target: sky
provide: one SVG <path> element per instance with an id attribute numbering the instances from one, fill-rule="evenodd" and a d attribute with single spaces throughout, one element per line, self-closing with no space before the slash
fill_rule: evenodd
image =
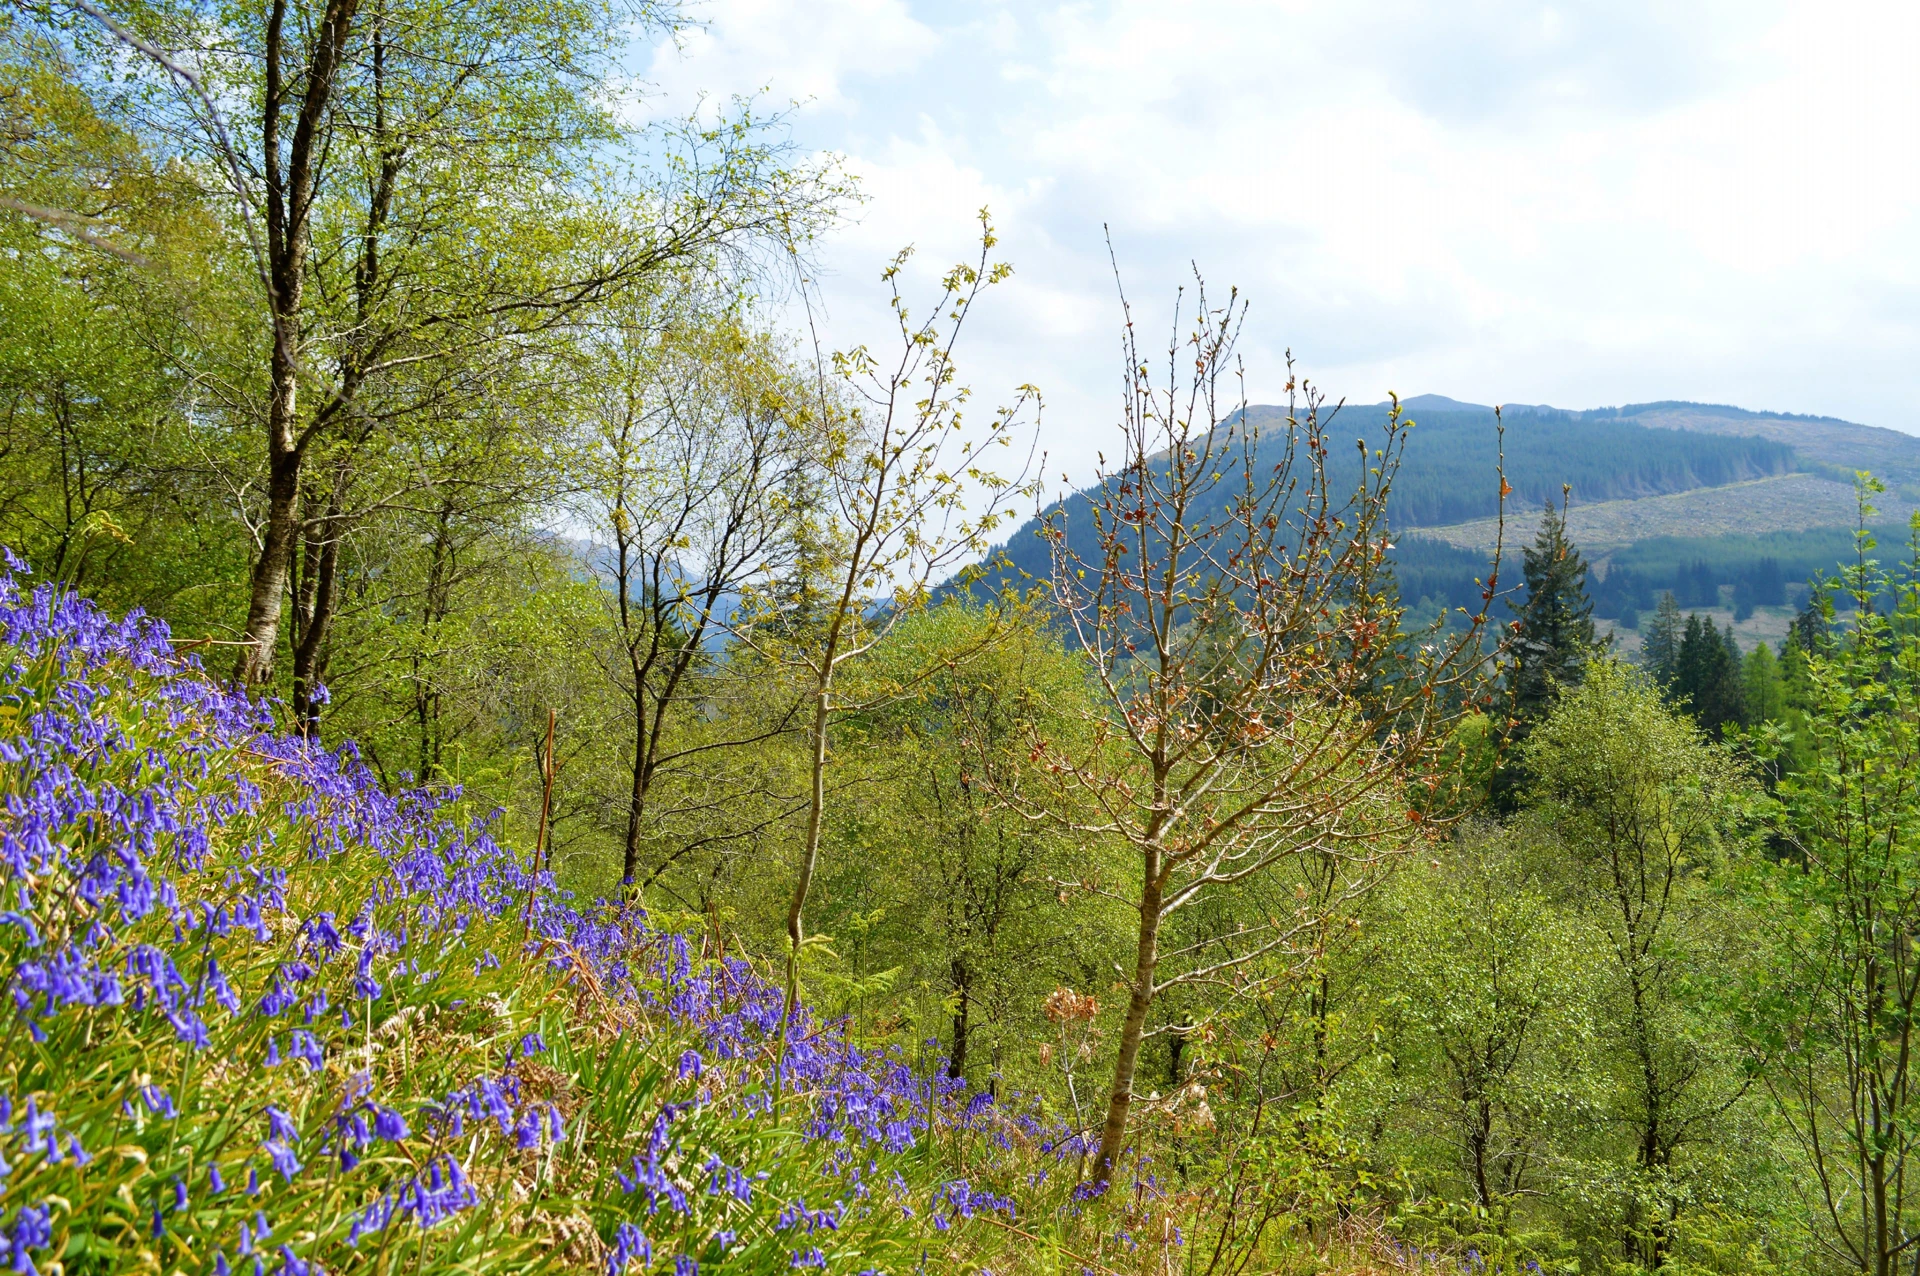
<path id="1" fill-rule="evenodd" d="M 672 113 L 741 93 L 785 108 L 794 145 L 840 161 L 864 196 L 817 249 L 826 341 L 838 347 L 887 339 L 881 269 L 901 246 L 916 248 L 908 295 L 926 298 L 941 269 L 970 254 L 978 208 L 990 207 L 1013 278 L 982 300 L 961 343 L 961 372 L 979 401 L 1001 402 L 1022 382 L 1042 389 L 1048 470 L 1083 483 L 1118 414 L 1120 310 L 1106 235 L 1142 328 L 1168 333 L 1176 290 L 1199 270 L 1216 296 L 1235 285 L 1252 301 L 1243 348 L 1255 403 L 1280 397 L 1286 350 L 1331 397 L 1363 403 L 1430 392 L 1474 402 L 1588 407 L 1675 398 L 1826 415 L 1920 433 L 1920 75 L 1920 6 L 1909 4 L 1604 0 L 1572 6 L 1505 0 L 1237 0 L 1086 3 L 878 0 L 715 0 L 690 10 L 701 26 L 641 56 L 651 112 Z"/>

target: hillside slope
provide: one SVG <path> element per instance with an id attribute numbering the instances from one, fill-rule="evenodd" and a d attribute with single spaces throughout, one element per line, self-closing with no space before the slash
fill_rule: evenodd
<path id="1" fill-rule="evenodd" d="M 1681 432 L 1766 440 L 1792 449 L 1802 467 L 1817 471 L 1828 467 L 1840 471 L 1838 477 L 1850 481 L 1853 471 L 1865 469 L 1894 484 L 1920 483 L 1920 436 L 1882 427 L 1866 426 L 1832 417 L 1757 411 L 1726 405 L 1681 401 L 1661 401 L 1587 410 L 1563 410 L 1544 405 L 1508 404 L 1503 409 L 1509 421 L 1517 424 L 1530 417 L 1593 423 L 1608 421 Z M 1461 402 L 1441 395 L 1425 394 L 1402 400 L 1402 407 L 1419 420 L 1438 414 L 1490 416 L 1492 407 Z"/>
<path id="2" fill-rule="evenodd" d="M 702 958 L 701 941 L 658 929 L 633 905 L 579 905 L 494 836 L 491 817 L 465 810 L 458 792 L 386 794 L 348 748 L 333 753 L 275 733 L 264 710 L 218 688 L 149 621 L 110 618 L 83 599 L 47 586 L 29 592 L 9 555 L 0 590 L 0 968 L 10 993 L 0 1061 L 0 1250 L 14 1273 L 276 1273 L 674 1272 L 907 1271 L 926 1263 L 974 1266 L 1021 1243 L 1015 1218 L 1048 1217 L 1078 1181 L 1079 1141 L 945 1077 L 941 1060 L 861 1047 L 800 1009 L 784 1053 L 775 1039 L 782 993 L 739 956 Z M 1138 1192 L 1118 1194 L 1101 1226 L 1173 1231 Z"/>
<path id="3" fill-rule="evenodd" d="M 1601 555 L 1656 537 L 1702 538 L 1761 530 L 1791 532 L 1851 525 L 1857 515 L 1856 495 L 1851 485 L 1808 473 L 1793 474 L 1634 499 L 1571 503 L 1566 519 L 1573 539 L 1589 554 Z M 1485 518 L 1443 526 L 1420 528 L 1421 534 L 1467 550 L 1491 551 L 1499 528 L 1495 519 Z M 1541 522 L 1541 508 L 1529 505 L 1510 510 L 1505 521 L 1508 545 L 1530 543 Z"/>
<path id="4" fill-rule="evenodd" d="M 1518 404 L 1502 409 L 1503 433 L 1492 407 L 1424 394 L 1401 402 L 1412 423 L 1392 501 L 1392 518 L 1400 534 L 1397 556 L 1405 596 L 1435 606 L 1471 603 L 1497 533 L 1497 465 L 1502 457 L 1511 492 L 1506 505 L 1506 541 L 1511 550 L 1531 539 L 1543 505 L 1570 489 L 1572 534 L 1595 563 L 1597 584 L 1618 554 L 1651 540 L 1666 543 L 1659 571 L 1637 574 L 1630 587 L 1600 592 L 1601 615 L 1625 615 L 1662 590 L 1715 597 L 1755 577 L 1775 578 L 1788 563 L 1790 585 L 1829 565 L 1835 534 L 1856 524 L 1858 510 L 1852 476 L 1867 469 L 1888 483 L 1874 522 L 1893 529 L 1920 503 L 1920 437 L 1837 420 L 1674 401 L 1577 411 Z M 1359 467 L 1349 439 L 1377 439 L 1392 405 L 1345 405 L 1326 419 L 1335 489 L 1355 482 Z M 1009 537 L 991 584 L 1043 578 L 1048 562 L 1036 519 Z M 1284 408 L 1260 405 L 1246 411 L 1264 464 L 1279 455 L 1287 419 Z M 1091 501 L 1080 491 L 1057 501 L 1048 512 L 1064 516 L 1071 542 L 1083 549 L 1091 543 Z M 1769 589 L 1759 605 L 1785 605 L 1788 599 Z"/>
<path id="5" fill-rule="evenodd" d="M 1764 439 L 1792 447 L 1803 468 L 1848 481 L 1856 470 L 1868 470 L 1900 489 L 1910 499 L 1920 499 L 1920 437 L 1881 427 L 1864 426 L 1832 418 L 1751 412 L 1733 407 L 1682 402 L 1663 402 L 1619 408 L 1623 418 L 1647 427 L 1722 436 Z"/>

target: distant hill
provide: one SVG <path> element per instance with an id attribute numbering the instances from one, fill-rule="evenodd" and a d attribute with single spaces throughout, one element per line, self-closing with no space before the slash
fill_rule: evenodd
<path id="1" fill-rule="evenodd" d="M 1607 410 L 1647 427 L 1711 435 L 1767 439 L 1793 448 L 1803 469 L 1851 484 L 1855 470 L 1869 470 L 1900 491 L 1909 500 L 1920 500 L 1920 437 L 1881 427 L 1864 426 L 1829 417 L 1752 412 L 1735 407 L 1668 401 Z"/>
<path id="2" fill-rule="evenodd" d="M 1793 446 L 1769 438 L 1657 428 L 1629 418 L 1529 408 L 1507 413 L 1504 435 L 1497 431 L 1493 409 L 1444 401 L 1448 406 L 1402 405 L 1413 422 L 1394 492 L 1394 519 L 1400 527 L 1436 527 L 1494 515 L 1500 506 L 1496 466 L 1504 442 L 1506 477 L 1515 490 L 1508 507 L 1534 507 L 1559 498 L 1566 483 L 1582 503 L 1637 499 L 1785 475 L 1801 468 Z M 1327 422 L 1333 456 L 1345 483 L 1358 478 L 1357 451 L 1340 445 L 1350 439 L 1377 438 L 1390 410 L 1387 404 L 1340 408 Z M 1249 407 L 1247 421 L 1261 435 L 1284 426 L 1285 408 Z M 1436 396 L 1419 396 L 1431 405 Z"/>
<path id="3" fill-rule="evenodd" d="M 1920 501 L 1920 437 L 1825 417 L 1751 411 L 1731 406 L 1672 401 L 1583 410 L 1524 404 L 1503 406 L 1504 437 L 1492 407 L 1425 393 L 1401 401 L 1412 422 L 1390 512 L 1401 542 L 1395 558 L 1404 595 L 1438 606 L 1470 602 L 1493 542 L 1498 508 L 1496 461 L 1504 441 L 1505 473 L 1514 490 L 1505 507 L 1509 552 L 1530 540 L 1542 505 L 1571 486 L 1571 531 L 1596 565 L 1596 603 L 1603 616 L 1628 616 L 1661 589 L 1729 605 L 1784 605 L 1776 580 L 1785 580 L 1791 595 L 1810 571 L 1831 566 L 1856 518 L 1853 472 L 1868 469 L 1888 484 L 1876 522 L 1892 530 Z M 1391 405 L 1347 405 L 1327 417 L 1334 485 L 1350 489 L 1359 476 L 1356 438 L 1377 439 Z M 1029 521 L 1004 546 L 1005 581 L 1047 572 L 1047 552 Z M 1248 408 L 1245 423 L 1263 454 L 1280 446 L 1286 409 L 1262 405 Z M 1064 511 L 1070 540 L 1086 547 L 1092 538 L 1089 494 L 1077 491 L 1051 507 Z M 1600 588 L 1617 558 L 1624 572 L 1611 589 Z"/>

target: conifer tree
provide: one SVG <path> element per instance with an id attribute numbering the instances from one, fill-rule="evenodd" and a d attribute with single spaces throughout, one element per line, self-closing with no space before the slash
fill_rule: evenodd
<path id="1" fill-rule="evenodd" d="M 1781 664 L 1770 647 L 1762 641 L 1744 660 L 1744 675 L 1746 690 L 1746 706 L 1750 719 L 1755 722 L 1784 721 L 1787 707 Z"/>
<path id="2" fill-rule="evenodd" d="M 1641 662 L 1661 686 L 1670 687 L 1677 675 L 1677 660 L 1682 634 L 1683 621 L 1676 596 L 1669 590 L 1662 593 L 1652 621 L 1648 624 L 1643 638 Z"/>
<path id="3" fill-rule="evenodd" d="M 1784 639 L 1779 643 L 1776 662 L 1779 674 L 1781 711 L 1777 718 L 1756 716 L 1755 721 L 1777 721 L 1781 729 L 1775 755 L 1768 764 L 1769 771 L 1777 776 L 1799 773 L 1813 762 L 1812 740 L 1808 730 L 1808 715 L 1813 706 L 1815 693 L 1811 673 L 1811 651 L 1815 632 L 1825 633 L 1824 621 L 1811 604 L 1795 621 Z"/>
<path id="4" fill-rule="evenodd" d="M 1785 659 L 1787 646 L 1791 645 L 1804 655 L 1810 655 L 1819 649 L 1822 640 L 1827 636 L 1829 628 L 1828 618 L 1822 609 L 1817 595 L 1810 594 L 1807 603 L 1796 615 L 1790 626 L 1787 638 L 1783 642 L 1781 656 Z"/>
<path id="5" fill-rule="evenodd" d="M 1522 723 L 1539 722 L 1550 710 L 1561 688 L 1580 684 L 1586 663 L 1606 645 L 1597 637 L 1586 587 L 1588 565 L 1566 534 L 1564 509 L 1547 505 L 1535 544 L 1524 551 L 1525 602 L 1519 606 L 1512 649 L 1515 657 L 1508 676 L 1510 716 Z"/>
<path id="6" fill-rule="evenodd" d="M 1516 610 L 1511 647 L 1513 662 L 1507 670 L 1507 718 L 1500 736 L 1507 757 L 1493 777 L 1490 794 L 1498 808 L 1512 810 L 1527 782 L 1523 765 L 1510 752 L 1524 740 L 1534 724 L 1548 717 L 1562 689 L 1580 685 L 1587 662 L 1606 648 L 1606 642 L 1597 636 L 1592 618 L 1593 605 L 1586 591 L 1588 564 L 1566 535 L 1564 501 L 1560 509 L 1547 502 L 1535 544 L 1524 551 L 1525 600 Z"/>
<path id="7" fill-rule="evenodd" d="M 1723 634 L 1712 618 L 1695 613 L 1687 617 L 1676 661 L 1676 675 L 1669 692 L 1675 704 L 1690 711 L 1703 729 L 1719 735 L 1729 723 L 1739 725 L 1748 719 L 1741 657 L 1730 626 Z"/>

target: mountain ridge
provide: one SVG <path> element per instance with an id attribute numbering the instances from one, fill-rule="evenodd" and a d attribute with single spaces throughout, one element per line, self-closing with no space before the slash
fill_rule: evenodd
<path id="1" fill-rule="evenodd" d="M 1502 453 L 1512 493 L 1505 503 L 1508 553 L 1529 539 L 1543 503 L 1559 503 L 1570 485 L 1574 533 L 1603 579 L 1610 560 L 1657 540 L 1668 563 L 1609 606 L 1609 610 L 1643 607 L 1648 591 L 1675 585 L 1711 592 L 1704 579 L 1734 588 L 1753 575 L 1818 569 L 1831 555 L 1831 543 L 1858 521 L 1853 474 L 1869 469 L 1888 484 L 1872 523 L 1889 528 L 1920 504 L 1920 437 L 1825 416 L 1772 412 L 1679 400 L 1579 410 L 1525 404 L 1502 409 L 1504 436 L 1496 428 L 1494 409 L 1431 393 L 1399 400 L 1410 427 L 1389 515 L 1401 546 L 1396 555 L 1407 597 L 1442 599 L 1473 592 L 1474 561 L 1483 561 L 1499 507 L 1495 467 Z M 1091 548 L 1091 493 L 1090 487 L 1060 496 L 997 549 L 985 583 L 1045 578 L 1049 551 L 1035 532 L 1040 518 L 1063 515 L 1070 545 L 1083 552 Z M 1351 490 L 1358 478 L 1357 455 L 1344 439 L 1383 427 L 1392 402 L 1344 406 L 1322 422 L 1330 435 L 1333 491 Z M 1256 441 L 1287 419 L 1284 406 L 1249 404 L 1244 418 Z M 1222 426 L 1238 428 L 1238 412 Z"/>
<path id="2" fill-rule="evenodd" d="M 1636 416 L 1655 411 L 1679 408 L 1698 409 L 1742 419 L 1797 421 L 1836 425 L 1868 431 L 1883 431 L 1902 438 L 1920 439 L 1915 435 L 1889 427 L 1868 425 L 1822 414 L 1807 414 L 1785 411 L 1748 409 L 1736 405 L 1687 400 L 1656 400 L 1581 409 L 1562 408 L 1548 404 L 1503 403 L 1498 405 L 1504 413 L 1531 412 L 1597 417 L 1608 416 Z M 1433 408 L 1445 411 L 1468 411 L 1491 412 L 1495 406 L 1454 399 L 1446 395 L 1424 393 L 1399 398 L 1401 408 L 1415 411 Z M 1374 404 L 1353 406 L 1388 408 L 1393 404 L 1391 399 Z"/>

